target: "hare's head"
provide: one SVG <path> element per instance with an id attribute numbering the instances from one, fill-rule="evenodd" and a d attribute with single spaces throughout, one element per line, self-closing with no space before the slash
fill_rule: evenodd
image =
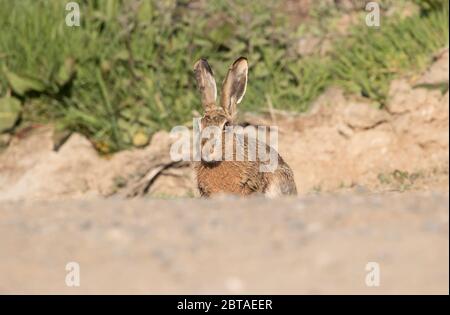
<path id="1" fill-rule="evenodd" d="M 204 110 L 204 114 L 200 121 L 199 126 L 200 132 L 206 128 L 215 128 L 215 130 L 219 130 L 223 133 L 226 127 L 234 124 L 237 113 L 237 105 L 241 102 L 246 90 L 248 75 L 248 63 L 246 58 L 240 57 L 230 67 L 222 86 L 220 101 L 219 107 L 216 102 L 217 96 L 217 89 L 216 84 L 212 70 L 206 59 L 201 59 L 197 61 L 194 67 L 194 71 L 198 87 L 201 94 L 201 102 Z M 202 151 L 206 140 L 202 141 Z"/>

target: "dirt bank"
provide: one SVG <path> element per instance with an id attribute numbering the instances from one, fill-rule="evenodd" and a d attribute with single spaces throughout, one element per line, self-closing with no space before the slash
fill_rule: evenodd
<path id="1" fill-rule="evenodd" d="M 271 112 L 266 115 L 245 114 L 241 120 L 256 125 L 276 125 L 280 127 L 279 142 L 279 152 L 292 167 L 300 194 L 322 191 L 335 191 L 362 188 L 373 191 L 402 191 L 411 189 L 448 191 L 449 141 L 449 92 L 443 93 L 436 87 L 448 82 L 448 48 L 436 56 L 436 60 L 426 72 L 417 77 L 392 81 L 388 102 L 383 110 L 378 109 L 364 99 L 346 95 L 339 89 L 331 88 L 317 100 L 309 113 L 298 115 Z M 109 196 L 117 193 L 130 196 L 148 193 L 155 197 L 196 196 L 194 173 L 188 164 L 174 164 L 168 155 L 172 140 L 167 132 L 160 132 L 154 135 L 150 144 L 146 148 L 125 151 L 107 158 L 99 156 L 89 141 L 80 135 L 74 134 L 56 151 L 52 127 L 40 127 L 14 138 L 5 152 L 0 155 L 0 200 L 13 200 L 28 199 L 43 200 L 76 197 Z"/>

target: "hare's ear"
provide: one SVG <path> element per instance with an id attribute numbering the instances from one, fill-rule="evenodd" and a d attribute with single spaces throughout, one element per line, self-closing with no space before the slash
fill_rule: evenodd
<path id="1" fill-rule="evenodd" d="M 200 59 L 195 63 L 194 68 L 194 72 L 199 90 L 201 94 L 201 99 L 202 105 L 205 110 L 215 106 L 217 96 L 217 92 L 216 83 L 213 74 L 212 70 L 206 59 Z"/>
<path id="2" fill-rule="evenodd" d="M 226 112 L 232 117 L 235 117 L 237 110 L 236 105 L 240 103 L 245 93 L 247 84 L 248 76 L 248 63 L 246 58 L 240 57 L 233 63 L 229 69 L 226 77 L 223 83 L 222 89 L 221 100 L 221 105 Z"/>

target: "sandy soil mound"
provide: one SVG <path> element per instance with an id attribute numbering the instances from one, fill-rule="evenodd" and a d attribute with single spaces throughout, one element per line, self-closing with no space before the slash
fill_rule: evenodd
<path id="1" fill-rule="evenodd" d="M 392 83 L 389 102 L 385 110 L 379 110 L 364 102 L 346 99 L 340 90 L 330 90 L 318 100 L 317 109 L 311 114 L 281 122 L 284 132 L 281 136 L 280 149 L 295 172 L 296 179 L 301 191 L 322 190 L 326 191 L 357 186 L 364 186 L 372 190 L 419 188 L 427 188 L 448 189 L 449 133 L 449 94 L 442 95 L 440 91 L 423 89 L 414 89 L 404 79 Z M 427 182 L 433 176 L 435 180 L 432 187 L 428 187 Z"/>
<path id="2" fill-rule="evenodd" d="M 128 181 L 133 182 L 138 193 L 140 180 L 153 170 L 159 170 L 155 173 L 160 177 L 157 182 L 148 192 L 154 194 L 166 194 L 177 195 L 176 187 L 192 190 L 194 181 L 190 169 L 185 169 L 183 173 L 178 173 L 168 154 L 171 142 L 169 135 L 165 132 L 161 132 L 154 135 L 151 143 L 146 149 L 138 149 L 120 152 L 111 157 L 100 157 L 87 139 L 78 134 L 73 134 L 57 152 L 54 148 L 52 127 L 43 127 L 35 130 L 29 135 L 24 138 L 14 139 L 4 154 L 0 155 L 0 200 L 11 199 L 51 199 L 102 196 L 109 196 L 116 193 L 127 185 Z M 148 187 L 141 187 L 146 193 Z"/>
<path id="3" fill-rule="evenodd" d="M 381 110 L 375 108 L 365 100 L 347 96 L 340 90 L 335 88 L 330 89 L 319 98 L 309 113 L 302 115 L 283 115 L 275 113 L 265 116 L 246 115 L 245 120 L 251 124 L 280 125 L 279 151 L 293 170 L 299 191 L 303 194 L 316 191 L 331 191 L 364 187 L 371 190 L 404 190 L 413 188 L 448 190 L 449 136 L 449 93 L 442 95 L 441 91 L 429 87 L 442 82 L 448 84 L 448 48 L 436 56 L 435 63 L 415 82 L 402 79 L 392 82 L 386 108 Z M 196 196 L 194 176 L 190 165 L 171 162 L 169 155 L 171 140 L 167 132 L 160 132 L 154 135 L 150 144 L 145 148 L 122 152 L 108 158 L 99 157 L 89 141 L 78 134 L 73 134 L 59 150 L 55 152 L 51 127 L 39 128 L 25 137 L 13 139 L 4 153 L 0 154 L 0 200 L 13 199 L 49 199 L 75 197 L 108 196 L 117 193 L 129 196 L 147 194 L 160 197 L 169 196 Z"/>

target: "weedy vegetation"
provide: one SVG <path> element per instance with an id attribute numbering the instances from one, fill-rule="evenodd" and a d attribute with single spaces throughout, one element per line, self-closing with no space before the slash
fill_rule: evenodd
<path id="1" fill-rule="evenodd" d="M 81 27 L 68 27 L 65 23 L 65 2 L 42 0 L 0 1 L 0 133 L 11 133 L 19 127 L 32 123 L 54 123 L 58 130 L 79 132 L 87 136 L 101 152 L 108 153 L 134 146 L 144 146 L 153 132 L 182 124 L 188 124 L 201 107 L 192 75 L 193 62 L 206 55 L 214 64 L 217 77 L 223 77 L 228 64 L 238 56 L 247 56 L 250 62 L 250 80 L 245 100 L 241 105 L 243 111 L 261 111 L 271 103 L 275 108 L 299 112 L 307 110 L 316 97 L 330 85 L 337 84 L 349 91 L 369 98 L 383 106 L 390 80 L 396 76 L 422 70 L 429 62 L 431 54 L 448 44 L 448 2 L 435 0 L 403 1 L 418 4 L 419 12 L 408 17 L 389 16 L 383 19 L 381 29 L 366 28 L 362 10 L 360 23 L 351 27 L 347 36 L 331 38 L 329 52 L 300 55 L 294 47 L 299 38 L 309 34 L 321 38 L 329 38 L 335 16 L 342 13 L 321 6 L 312 11 L 313 22 L 296 25 L 292 24 L 279 1 L 234 0 L 230 1 L 205 1 L 163 0 L 155 1 L 86 0 L 79 1 L 81 12 Z M 386 7 L 390 7 L 392 1 L 386 1 Z"/>

